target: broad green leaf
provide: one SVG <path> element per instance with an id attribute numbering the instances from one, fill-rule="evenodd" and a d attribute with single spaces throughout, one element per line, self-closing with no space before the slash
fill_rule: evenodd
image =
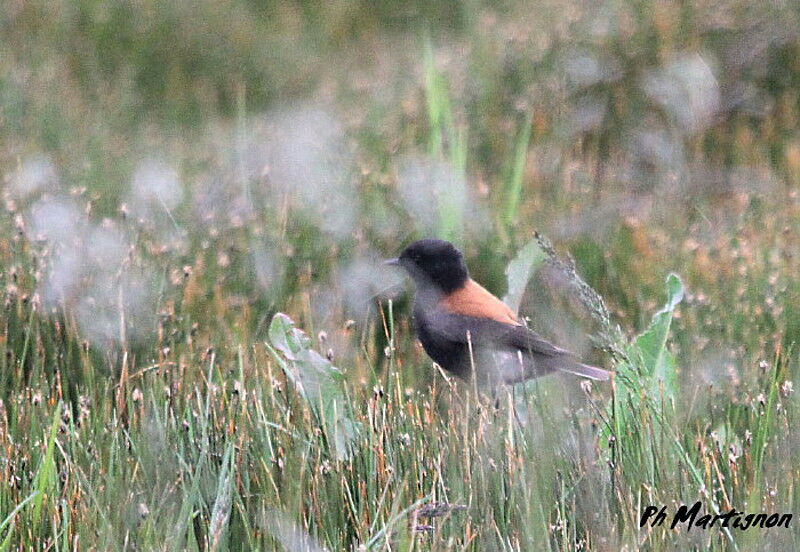
<path id="1" fill-rule="evenodd" d="M 531 240 L 508 265 L 505 272 L 507 277 L 508 289 L 503 301 L 516 313 L 518 313 L 522 298 L 528 283 L 535 272 L 541 265 L 546 256 L 536 240 Z"/>
<path id="2" fill-rule="evenodd" d="M 329 444 L 338 459 L 346 458 L 349 454 L 350 445 L 357 435 L 358 425 L 352 420 L 342 384 L 343 378 L 342 373 L 329 361 L 312 348 L 312 341 L 303 331 L 297 328 L 291 318 L 282 313 L 277 313 L 273 318 L 268 333 L 273 354 L 277 357 L 282 368 L 299 393 L 310 405 L 325 429 Z M 277 355 L 278 351 L 286 361 Z"/>
<path id="3" fill-rule="evenodd" d="M 304 332 L 295 328 L 294 323 L 289 317 L 282 313 L 277 313 L 273 318 L 268 331 L 271 344 L 278 350 L 291 360 L 295 360 L 298 354 L 311 349 L 311 341 Z"/>
<path id="4" fill-rule="evenodd" d="M 647 378 L 651 378 L 651 390 L 657 390 L 659 385 L 663 382 L 665 391 L 672 395 L 677 391 L 676 362 L 673 355 L 667 350 L 667 340 L 675 308 L 682 301 L 684 294 L 684 287 L 679 277 L 675 274 L 670 274 L 667 278 L 667 301 L 663 308 L 654 315 L 648 328 L 634 340 L 635 349 L 642 361 L 641 375 Z"/>
<path id="5" fill-rule="evenodd" d="M 682 301 L 684 294 L 684 287 L 679 277 L 675 274 L 670 274 L 666 280 L 667 301 L 663 307 L 654 314 L 648 327 L 625 347 L 630 363 L 624 362 L 618 365 L 616 371 L 617 392 L 613 431 L 619 439 L 637 437 L 638 433 L 634 419 L 643 399 L 651 398 L 653 405 L 660 405 L 661 388 L 667 396 L 674 396 L 677 391 L 676 360 L 667 347 L 667 341 L 675 308 Z M 607 426 L 601 434 L 601 439 L 606 440 L 610 435 L 611 428 Z"/>

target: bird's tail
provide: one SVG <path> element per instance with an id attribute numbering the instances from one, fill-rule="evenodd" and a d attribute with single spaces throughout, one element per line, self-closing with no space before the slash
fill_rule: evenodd
<path id="1" fill-rule="evenodd" d="M 595 380 L 604 381 L 610 379 L 611 372 L 604 369 L 580 363 L 576 361 L 571 361 L 567 360 L 559 364 L 558 368 L 562 371 Z"/>

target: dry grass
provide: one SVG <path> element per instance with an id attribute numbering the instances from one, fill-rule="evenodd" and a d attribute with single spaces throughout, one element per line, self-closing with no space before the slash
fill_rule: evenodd
<path id="1" fill-rule="evenodd" d="M 644 506 L 703 502 L 705 509 L 792 512 L 798 496 L 797 400 L 792 383 L 798 375 L 800 183 L 798 13 L 793 6 L 698 0 L 690 3 L 542 3 L 534 14 L 528 5 L 430 7 L 400 13 L 382 4 L 369 11 L 329 4 L 256 8 L 241 2 L 200 2 L 194 10 L 123 3 L 116 7 L 14 3 L 0 18 L 9 33 L 0 50 L 5 75 L 0 82 L 0 170 L 3 175 L 0 264 L 4 314 L 0 323 L 0 550 L 212 549 L 403 550 L 791 550 L 797 548 L 798 529 L 708 531 L 637 527 Z M 549 378 L 515 389 L 492 406 L 433 368 L 413 338 L 402 282 L 377 263 L 416 236 L 438 234 L 460 242 L 475 277 L 502 295 L 507 264 L 539 229 L 569 262 L 537 272 L 520 306 L 542 333 L 619 371 L 614 384 L 583 386 L 573 378 Z M 679 273 L 687 287 L 653 365 L 646 340 L 637 340 L 664 302 L 664 276 Z M 311 338 L 281 350 L 272 317 L 283 311 Z"/>

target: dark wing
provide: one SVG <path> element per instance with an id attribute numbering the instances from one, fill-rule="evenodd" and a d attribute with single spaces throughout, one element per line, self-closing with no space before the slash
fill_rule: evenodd
<path id="1" fill-rule="evenodd" d="M 597 380 L 607 380 L 611 374 L 603 369 L 581 363 L 573 354 L 550 343 L 532 330 L 522 325 L 501 323 L 495 320 L 442 312 L 426 315 L 428 330 L 438 338 L 464 344 L 471 343 L 475 349 L 482 349 L 510 355 L 503 364 L 502 379 L 507 383 L 514 383 L 549 373 L 558 370 Z M 517 351 L 522 352 L 525 356 L 519 359 Z"/>
<path id="2" fill-rule="evenodd" d="M 474 345 L 489 345 L 499 348 L 519 349 L 534 354 L 549 356 L 571 355 L 571 353 L 553 345 L 532 330 L 520 324 L 506 324 L 492 319 L 440 312 L 425 316 L 429 323 L 429 330 L 443 338 L 453 341 L 466 344 L 468 340 Z"/>

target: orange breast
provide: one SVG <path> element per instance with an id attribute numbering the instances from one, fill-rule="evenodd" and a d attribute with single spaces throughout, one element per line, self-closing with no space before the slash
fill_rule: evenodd
<path id="1" fill-rule="evenodd" d="M 517 318 L 512 310 L 500 300 L 470 278 L 462 288 L 445 296 L 440 302 L 440 306 L 451 313 L 486 318 L 509 324 L 519 324 Z"/>

